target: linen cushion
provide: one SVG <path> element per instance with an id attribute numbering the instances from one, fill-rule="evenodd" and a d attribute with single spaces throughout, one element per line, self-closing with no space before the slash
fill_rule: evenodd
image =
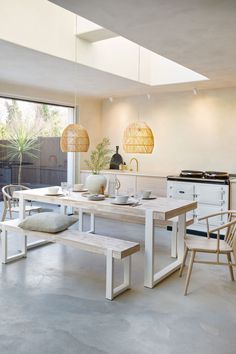
<path id="1" fill-rule="evenodd" d="M 41 213 L 40 213 L 29 216 L 22 221 L 18 226 L 22 228 L 22 229 L 34 231 L 44 232 L 51 233 L 57 233 L 65 230 L 79 220 L 76 217 L 64 215 L 52 212 L 43 212 Z"/>

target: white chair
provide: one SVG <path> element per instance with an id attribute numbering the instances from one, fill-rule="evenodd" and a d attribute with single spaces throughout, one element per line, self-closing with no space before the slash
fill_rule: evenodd
<path id="1" fill-rule="evenodd" d="M 236 211 L 232 211 L 228 211 L 209 215 L 198 220 L 206 220 L 207 228 L 207 237 L 195 236 L 185 236 L 185 242 L 186 248 L 184 257 L 182 265 L 180 271 L 180 278 L 182 275 L 188 253 L 189 252 L 191 253 L 191 257 L 188 269 L 186 281 L 184 294 L 187 295 L 187 293 L 193 266 L 193 263 L 199 263 L 221 265 L 227 265 L 229 268 L 230 275 L 232 282 L 234 278 L 233 266 L 236 266 L 235 262 L 236 260 L 236 236 L 235 238 L 236 230 Z M 213 217 L 228 214 L 228 222 L 216 228 L 209 230 L 209 219 Z M 216 260 L 195 260 L 196 253 L 207 253 L 216 255 Z M 228 262 L 223 262 L 220 256 L 225 255 Z M 225 235 L 222 240 L 219 233 L 225 230 Z M 232 260 L 232 254 L 234 259 L 234 263 Z"/>
<path id="2" fill-rule="evenodd" d="M 25 186 L 21 185 L 16 185 L 10 184 L 12 185 L 7 185 L 2 188 L 3 198 L 4 202 L 4 206 L 2 214 L 2 220 L 3 222 L 6 218 L 7 214 L 8 211 L 10 219 L 14 218 L 13 217 L 13 213 L 19 213 L 19 203 L 18 199 L 14 198 L 13 195 L 15 191 L 24 190 L 28 190 L 29 188 Z M 25 209 L 27 213 L 31 214 L 31 212 L 39 212 L 41 211 L 41 207 L 36 205 L 32 205 L 31 201 L 30 204 L 26 205 L 26 209 Z"/>

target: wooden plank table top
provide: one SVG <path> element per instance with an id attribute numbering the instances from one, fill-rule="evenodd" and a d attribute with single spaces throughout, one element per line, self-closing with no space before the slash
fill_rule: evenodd
<path id="1" fill-rule="evenodd" d="M 197 208 L 197 202 L 194 201 L 180 200 L 170 198 L 158 197 L 154 200 L 142 200 L 141 205 L 137 206 L 119 205 L 112 204 L 113 198 L 107 198 L 102 201 L 91 201 L 81 193 L 77 192 L 72 192 L 69 197 L 67 196 L 57 196 L 47 195 L 47 188 L 41 188 L 37 189 L 32 189 L 21 191 L 15 191 L 14 196 L 18 198 L 22 195 L 25 200 L 29 200 L 48 203 L 81 208 L 91 211 L 104 211 L 112 213 L 139 216 L 145 216 L 146 210 L 149 209 L 153 210 L 154 219 L 165 220 L 169 219 Z"/>

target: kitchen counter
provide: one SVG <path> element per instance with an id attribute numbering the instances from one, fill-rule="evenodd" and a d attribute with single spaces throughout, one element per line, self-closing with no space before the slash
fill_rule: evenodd
<path id="1" fill-rule="evenodd" d="M 166 175 L 160 174 L 156 174 L 151 172 L 147 173 L 131 171 L 114 170 L 108 169 L 110 170 L 104 170 L 100 173 L 104 175 L 109 179 L 109 175 L 116 175 L 120 182 L 121 186 L 119 190 L 120 193 L 127 193 L 127 190 L 130 189 L 134 190 L 134 192 L 140 191 L 146 189 L 151 190 L 155 196 L 156 195 L 166 197 L 166 188 L 167 180 Z M 91 170 L 80 170 L 81 183 L 86 184 L 86 179 L 89 174 L 91 174 Z"/>
<path id="2" fill-rule="evenodd" d="M 150 177 L 165 178 L 167 177 L 167 173 L 166 175 L 164 174 L 152 173 L 153 172 L 148 173 L 132 171 L 126 170 L 126 171 L 111 169 L 107 169 L 109 170 L 103 170 L 102 169 L 101 174 L 109 174 L 126 175 L 135 176 L 146 177 Z M 91 170 L 81 170 L 82 173 L 91 173 Z"/>

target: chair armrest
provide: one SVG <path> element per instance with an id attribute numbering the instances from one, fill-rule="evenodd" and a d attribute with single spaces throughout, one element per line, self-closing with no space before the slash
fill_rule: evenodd
<path id="1" fill-rule="evenodd" d="M 236 215 L 236 211 L 232 210 L 227 210 L 229 211 L 214 213 L 215 214 L 210 214 L 204 217 L 198 219 L 198 221 L 203 221 L 201 220 L 209 219 L 209 218 L 221 215 L 230 214 L 235 213 Z"/>
<path id="2" fill-rule="evenodd" d="M 208 231 L 211 233 L 216 233 L 214 232 L 219 231 L 229 227 L 235 224 L 236 222 L 236 220 L 232 220 L 234 221 L 229 222 L 214 229 Z"/>

